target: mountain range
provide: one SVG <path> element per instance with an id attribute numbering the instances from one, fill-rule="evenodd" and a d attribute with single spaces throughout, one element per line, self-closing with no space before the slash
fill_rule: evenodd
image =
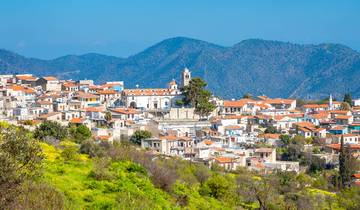
<path id="1" fill-rule="evenodd" d="M 355 97 L 360 97 L 360 53 L 344 45 L 336 44 L 303 45 L 283 42 L 254 39 L 245 40 L 230 47 L 226 47 L 198 40 L 182 37 L 177 37 L 164 40 L 139 53 L 127 58 L 123 58 L 92 53 L 81 55 L 69 55 L 50 60 L 45 60 L 25 57 L 6 50 L 0 50 L 0 74 L 31 73 L 39 76 L 54 75 L 62 79 L 92 79 L 98 83 L 106 81 L 123 80 L 127 88 L 135 87 L 138 83 L 139 87 L 166 87 L 167 83 L 173 79 L 180 81 L 181 71 L 186 67 L 190 69 L 193 77 L 201 77 L 207 81 L 208 87 L 214 94 L 224 98 L 241 98 L 246 92 L 255 95 L 266 95 L 270 97 L 283 97 L 313 99 L 323 98 L 331 94 L 340 99 L 344 93 L 350 93 Z"/>

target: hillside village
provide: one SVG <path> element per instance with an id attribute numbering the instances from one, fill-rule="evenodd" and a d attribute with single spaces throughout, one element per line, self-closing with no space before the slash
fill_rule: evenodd
<path id="1" fill-rule="evenodd" d="M 128 89 L 123 81 L 110 81 L 103 84 L 96 84 L 91 80 L 61 80 L 53 76 L 39 77 L 30 74 L 12 75 L 0 75 L 0 120 L 9 122 L 16 125 L 21 125 L 33 131 L 42 121 L 55 121 L 65 126 L 70 125 L 85 125 L 90 129 L 95 142 L 112 144 L 117 141 L 128 141 L 136 131 L 142 131 L 146 130 L 152 132 L 152 137 L 141 139 L 141 147 L 154 154 L 166 156 L 174 156 L 193 161 L 202 162 L 209 167 L 216 164 L 228 170 L 234 170 L 243 167 L 265 173 L 277 170 L 301 172 L 307 166 L 300 161 L 292 158 L 286 158 L 280 153 L 285 137 L 303 139 L 305 142 L 300 151 L 315 159 L 323 160 L 329 167 L 338 165 L 341 138 L 355 156 L 360 157 L 360 99 L 352 100 L 351 107 L 343 107 L 342 103 L 333 99 L 331 95 L 325 103 L 311 103 L 297 104 L 297 99 L 270 98 L 265 96 L 245 97 L 241 99 L 225 100 L 212 96 L 210 100 L 216 107 L 208 116 L 200 116 L 193 107 L 177 103 L 183 98 L 182 88 L 187 86 L 192 79 L 190 70 L 185 68 L 181 74 L 182 81 L 169 81 L 165 88 L 156 87 Z M 354 174 L 353 184 L 360 185 L 360 174 Z"/>

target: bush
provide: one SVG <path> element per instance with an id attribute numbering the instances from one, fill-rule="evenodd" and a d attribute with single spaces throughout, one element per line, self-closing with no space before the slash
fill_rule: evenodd
<path id="1" fill-rule="evenodd" d="M 63 149 L 60 155 L 65 161 L 76 160 L 77 160 L 78 156 L 78 152 L 79 150 L 78 145 L 70 141 L 63 141 L 61 144 L 61 146 Z"/>
<path id="2" fill-rule="evenodd" d="M 105 156 L 105 149 L 101 145 L 96 143 L 92 140 L 86 140 L 81 144 L 80 149 L 80 153 L 84 154 L 88 154 L 90 158 L 91 157 L 101 157 Z"/>
<path id="3" fill-rule="evenodd" d="M 13 209 L 9 206 L 17 202 L 17 198 L 21 189 L 22 184 L 37 177 L 40 172 L 41 162 L 43 157 L 39 142 L 30 137 L 30 135 L 26 130 L 12 126 L 0 126 L 0 207 L 6 209 Z"/>
<path id="4" fill-rule="evenodd" d="M 143 139 L 150 138 L 152 137 L 152 133 L 150 131 L 142 130 L 138 130 L 131 136 L 130 141 L 133 143 L 139 145 L 141 145 L 141 140 Z"/>
<path id="5" fill-rule="evenodd" d="M 84 141 L 90 138 L 91 137 L 91 133 L 90 129 L 86 126 L 85 125 L 81 125 L 75 126 L 77 125 L 71 125 L 69 128 L 69 133 L 71 137 L 72 138 L 73 138 L 75 142 L 80 144 Z"/>
<path id="6" fill-rule="evenodd" d="M 39 127 L 37 127 L 34 133 L 34 137 L 41 140 L 46 140 L 47 137 L 53 137 L 58 140 L 62 140 L 66 137 L 68 133 L 66 127 L 62 126 L 58 123 L 53 121 L 46 121 L 42 123 L 41 123 Z"/>
<path id="7" fill-rule="evenodd" d="M 230 185 L 229 181 L 224 178 L 225 177 L 220 175 L 216 173 L 215 173 L 207 180 L 201 190 L 202 194 L 207 194 L 217 199 L 223 198 L 228 193 L 230 193 Z"/>
<path id="8" fill-rule="evenodd" d="M 277 129 L 275 128 L 276 127 L 270 126 L 266 128 L 265 133 L 269 133 L 273 134 L 278 133 Z"/>

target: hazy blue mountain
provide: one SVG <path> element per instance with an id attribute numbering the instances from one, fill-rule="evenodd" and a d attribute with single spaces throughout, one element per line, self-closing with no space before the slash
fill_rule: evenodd
<path id="1" fill-rule="evenodd" d="M 336 44 L 303 45 L 274 41 L 268 41 L 256 39 L 245 40 L 231 47 L 225 47 L 202 41 L 183 37 L 177 37 L 162 41 L 139 53 L 128 58 L 121 58 L 92 53 L 78 56 L 70 55 L 51 60 L 45 60 L 29 58 L 4 50 L 0 50 L 0 73 L 32 73 L 38 75 L 55 75 L 61 78 L 83 79 L 84 78 L 93 79 L 97 82 L 103 82 L 109 80 L 124 80 L 127 87 L 133 87 L 138 84 L 142 87 L 164 87 L 172 78 L 180 80 L 180 74 L 184 67 L 188 67 L 192 72 L 193 76 L 203 77 L 208 83 L 211 90 L 217 95 L 227 98 L 238 98 L 248 92 L 254 95 L 264 94 L 273 97 L 288 97 L 321 98 L 331 93 L 339 98 L 347 91 L 360 98 L 360 53 L 342 45 Z"/>

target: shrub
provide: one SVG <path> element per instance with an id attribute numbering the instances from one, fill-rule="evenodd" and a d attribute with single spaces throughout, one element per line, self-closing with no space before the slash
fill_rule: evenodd
<path id="1" fill-rule="evenodd" d="M 37 127 L 34 133 L 34 137 L 39 139 L 42 140 L 46 140 L 47 137 L 53 137 L 58 140 L 63 140 L 66 136 L 67 138 L 67 130 L 63 125 L 62 127 L 59 123 L 52 121 L 46 121 L 42 123 L 41 123 L 39 127 Z"/>

